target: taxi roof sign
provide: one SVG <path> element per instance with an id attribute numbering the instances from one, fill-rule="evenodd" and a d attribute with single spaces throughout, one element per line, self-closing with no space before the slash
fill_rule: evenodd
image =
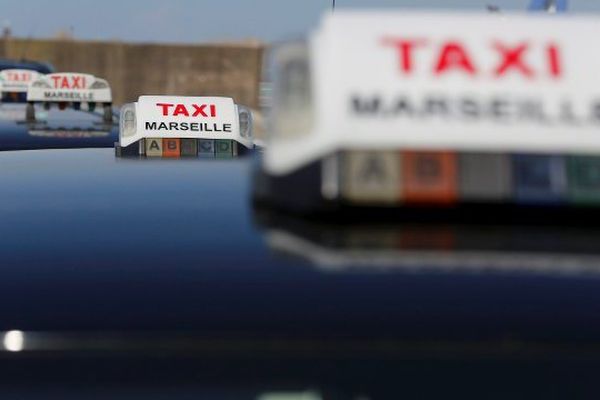
<path id="1" fill-rule="evenodd" d="M 27 102 L 75 102 L 98 103 L 112 103 L 112 97 L 111 89 L 107 81 L 89 74 L 77 73 L 52 73 L 40 77 L 29 85 L 27 93 Z"/>
<path id="2" fill-rule="evenodd" d="M 236 141 L 251 149 L 253 145 L 250 130 L 240 129 L 240 116 L 244 108 L 235 104 L 232 98 L 222 97 L 161 96 L 140 96 L 137 102 L 124 105 L 121 110 L 120 146 L 126 147 L 144 138 L 215 139 L 228 139 Z"/>
<path id="3" fill-rule="evenodd" d="M 29 84 L 43 76 L 39 72 L 25 69 L 8 69 L 0 71 L 0 92 L 24 93 L 28 91 Z"/>
<path id="4" fill-rule="evenodd" d="M 320 29 L 312 36 L 308 46 L 311 102 L 314 116 L 306 115 L 315 121 L 299 135 L 287 136 L 285 132 L 273 131 L 265 159 L 265 168 L 272 174 L 284 174 L 337 150 L 350 149 L 409 149 L 452 150 L 600 153 L 600 76 L 600 54 L 592 50 L 600 30 L 598 17 L 577 16 L 561 17 L 544 14 L 505 14 L 503 18 L 488 14 L 471 13 L 409 12 L 395 13 L 342 11 L 325 17 Z M 289 113 L 298 106 L 290 100 L 290 107 L 282 111 Z M 279 108 L 287 104 L 274 99 Z M 288 68 L 298 75 L 298 69 Z"/>

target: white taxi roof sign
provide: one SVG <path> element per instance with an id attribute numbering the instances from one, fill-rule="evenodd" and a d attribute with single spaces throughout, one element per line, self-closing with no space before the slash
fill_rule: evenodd
<path id="1" fill-rule="evenodd" d="M 0 92 L 26 93 L 30 83 L 38 79 L 43 75 L 38 72 L 33 70 L 21 69 L 7 69 L 0 71 Z"/>
<path id="2" fill-rule="evenodd" d="M 107 81 L 89 74 L 79 73 L 52 73 L 40 77 L 29 85 L 27 93 L 27 101 L 32 102 L 76 102 L 99 103 L 112 103 L 112 97 L 111 89 Z"/>
<path id="3" fill-rule="evenodd" d="M 309 45 L 311 72 L 312 101 L 316 114 L 313 123 L 299 136 L 289 137 L 273 132 L 265 157 L 265 168 L 273 174 L 284 174 L 337 150 L 350 149 L 446 149 L 450 150 L 600 153 L 600 53 L 594 51 L 600 31 L 600 18 L 593 16 L 561 16 L 505 13 L 501 18 L 494 14 L 435 12 L 386 12 L 342 11 L 325 17 L 320 28 L 311 38 Z"/>
<path id="4" fill-rule="evenodd" d="M 161 96 L 141 96 L 136 103 L 125 104 L 121 110 L 120 146 L 125 147 L 145 138 L 186 138 L 209 139 L 229 139 L 234 140 L 249 148 L 253 147 L 251 138 L 242 136 L 240 132 L 240 125 L 238 109 L 232 98 L 224 97 Z"/>

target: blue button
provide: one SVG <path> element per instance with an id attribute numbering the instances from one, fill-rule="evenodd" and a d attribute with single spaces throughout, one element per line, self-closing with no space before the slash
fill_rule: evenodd
<path id="1" fill-rule="evenodd" d="M 515 155 L 512 157 L 513 163 L 513 171 L 514 191 L 515 201 L 524 203 L 541 204 L 545 204 L 560 203 L 566 201 L 566 165 L 564 157 L 555 155 Z"/>

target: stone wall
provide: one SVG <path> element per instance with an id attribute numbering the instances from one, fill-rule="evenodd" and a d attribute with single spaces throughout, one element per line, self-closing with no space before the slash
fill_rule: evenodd
<path id="1" fill-rule="evenodd" d="M 190 95 L 219 95 L 233 97 L 237 103 L 257 109 L 259 105 L 259 95 L 262 66 L 263 46 L 259 44 L 224 45 L 220 44 L 192 45 L 146 44 L 132 44 L 128 43 L 64 40 L 30 40 L 14 38 L 0 41 L 0 57 L 17 59 L 24 58 L 52 63 L 58 71 L 89 73 L 108 80 L 113 90 L 114 103 L 118 105 L 136 100 L 139 95 L 146 94 Z"/>

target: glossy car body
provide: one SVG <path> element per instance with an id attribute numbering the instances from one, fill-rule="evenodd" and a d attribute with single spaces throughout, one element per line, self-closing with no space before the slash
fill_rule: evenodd
<path id="1" fill-rule="evenodd" d="M 253 157 L 225 160 L 143 160 L 115 159 L 113 148 L 0 152 L 1 200 L 0 229 L 3 278 L 0 282 L 0 328 L 4 333 L 4 351 L 0 352 L 0 390 L 27 398 L 171 398 L 257 398 L 269 393 L 311 393 L 318 398 L 397 398 L 398 394 L 436 396 L 451 391 L 469 396 L 500 398 L 508 394 L 578 396 L 595 386 L 600 332 L 600 267 L 591 257 L 585 270 L 569 269 L 569 254 L 575 263 L 580 252 L 594 257 L 593 245 L 556 249 L 549 227 L 518 246 L 518 227 L 498 231 L 483 227 L 475 234 L 435 225 L 420 233 L 400 222 L 344 224 L 281 215 L 252 205 L 250 198 Z M 442 269 L 421 264 L 397 269 L 398 251 L 432 249 L 451 255 L 467 246 L 484 252 L 480 259 L 464 259 L 465 268 Z M 518 269 L 504 270 L 489 267 L 494 259 L 484 257 L 488 250 L 513 253 L 567 253 L 566 265 L 548 270 L 538 258 L 539 269 Z M 598 240 L 597 230 L 575 230 L 571 236 L 587 244 Z M 324 248 L 338 268 L 324 268 L 314 248 Z M 376 261 L 392 251 L 383 267 Z M 21 338 L 20 347 L 12 348 L 15 335 Z M 454 245 L 461 238 L 471 244 Z M 358 266 L 348 260 L 363 260 Z M 369 257 L 359 257 L 367 249 Z"/>
<path id="2" fill-rule="evenodd" d="M 51 149 L 102 147 L 112 147 L 118 139 L 118 126 L 114 123 L 105 122 L 101 113 L 69 109 L 59 110 L 56 105 L 47 110 L 41 106 L 36 106 L 37 118 L 34 122 L 25 122 L 26 109 L 27 105 L 22 103 L 1 103 L 0 108 L 0 151 L 15 150 Z"/>

